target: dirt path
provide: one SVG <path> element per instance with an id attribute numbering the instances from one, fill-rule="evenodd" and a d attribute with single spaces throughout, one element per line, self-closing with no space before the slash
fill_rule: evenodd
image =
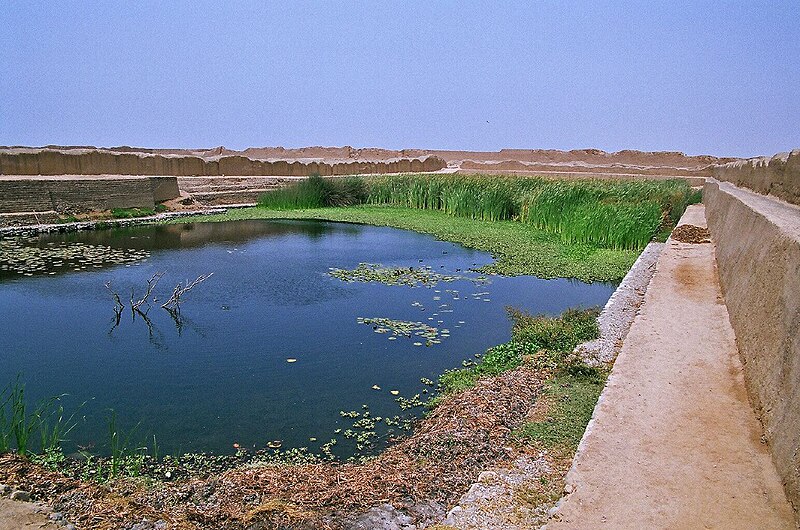
<path id="1" fill-rule="evenodd" d="M 0 498 L 0 530 L 20 530 L 29 529 L 54 530 L 62 528 L 50 520 L 47 514 L 38 511 L 38 506 L 33 503 L 12 501 L 8 499 Z"/>
<path id="2" fill-rule="evenodd" d="M 766 445 L 761 442 L 762 430 L 748 401 L 738 352 L 719 284 L 713 244 L 687 244 L 670 240 L 662 253 L 640 313 L 630 330 L 567 480 L 569 494 L 547 528 L 746 528 L 795 529 L 792 510 L 788 503 Z M 689 207 L 680 224 L 706 225 L 703 205 Z"/>

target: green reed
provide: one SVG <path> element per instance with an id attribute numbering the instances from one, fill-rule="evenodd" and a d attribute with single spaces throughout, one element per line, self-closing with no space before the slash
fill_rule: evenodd
<path id="1" fill-rule="evenodd" d="M 329 178 L 325 179 L 319 176 L 312 176 L 291 185 L 263 194 L 259 199 L 259 205 L 271 209 L 302 209 L 319 208 L 329 206 L 349 206 L 365 202 L 367 195 L 367 188 L 363 179 L 359 177 Z"/>
<path id="2" fill-rule="evenodd" d="M 682 180 L 655 181 L 651 180 L 559 180 L 498 176 L 424 175 L 396 175 L 370 178 L 367 182 L 369 189 L 368 204 L 389 205 L 442 211 L 450 215 L 490 221 L 517 220 L 558 234 L 565 243 L 585 243 L 604 248 L 621 249 L 639 249 L 648 243 L 660 230 L 675 224 L 692 197 L 691 188 Z"/>

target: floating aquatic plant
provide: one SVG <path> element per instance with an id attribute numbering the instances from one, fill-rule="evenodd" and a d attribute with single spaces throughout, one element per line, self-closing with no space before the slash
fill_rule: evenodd
<path id="1" fill-rule="evenodd" d="M 375 282 L 390 285 L 400 285 L 433 287 L 440 282 L 450 282 L 466 278 L 461 276 L 442 274 L 434 271 L 429 267 L 385 267 L 380 264 L 361 263 L 354 269 L 331 268 L 328 274 L 345 282 Z"/>
<path id="2" fill-rule="evenodd" d="M 139 249 L 127 249 L 113 248 L 107 245 L 89 244 L 78 242 L 50 242 L 41 247 L 38 238 L 0 238 L 0 271 L 7 271 L 29 276 L 36 274 L 55 274 L 62 271 L 81 271 L 123 264 L 130 264 L 147 259 L 150 255 L 150 251 Z"/>
<path id="3" fill-rule="evenodd" d="M 408 337 L 406 338 L 419 337 L 425 339 L 425 345 L 429 346 L 440 343 L 442 338 L 449 337 L 450 331 L 446 329 L 441 329 L 419 322 L 389 319 L 387 318 L 373 318 L 357 317 L 358 324 L 371 325 L 375 333 L 392 333 L 390 340 L 399 336 Z M 415 342 L 414 346 L 421 346 L 423 342 Z"/>

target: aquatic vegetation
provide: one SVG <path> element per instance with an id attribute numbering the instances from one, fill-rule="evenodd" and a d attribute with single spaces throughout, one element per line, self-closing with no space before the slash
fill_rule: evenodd
<path id="1" fill-rule="evenodd" d="M 583 243 L 611 249 L 641 249 L 660 232 L 673 227 L 688 204 L 697 200 L 696 193 L 681 179 L 662 181 L 641 179 L 630 180 L 547 179 L 543 178 L 487 175 L 438 175 L 385 175 L 356 180 L 311 178 L 264 195 L 259 204 L 264 208 L 283 209 L 318 208 L 328 206 L 350 206 L 364 203 L 427 210 L 438 210 L 452 216 L 488 221 L 516 220 L 559 235 L 564 243 Z"/>
<path id="2" fill-rule="evenodd" d="M 385 267 L 380 264 L 361 263 L 354 269 L 331 268 L 328 274 L 343 281 L 350 282 L 376 282 L 388 285 L 400 285 L 433 287 L 440 282 L 450 282 L 465 278 L 459 276 L 442 274 L 434 271 L 429 266 L 417 267 Z"/>
<path id="3" fill-rule="evenodd" d="M 428 346 L 441 343 L 441 339 L 449 337 L 449 330 L 436 328 L 420 322 L 398 320 L 394 320 L 386 318 L 374 318 L 358 317 L 356 322 L 373 327 L 374 332 L 379 333 L 393 333 L 393 336 L 401 336 L 409 338 L 418 337 L 425 339 L 425 345 Z M 422 342 L 415 342 L 414 346 L 421 346 Z"/>
<path id="4" fill-rule="evenodd" d="M 276 209 L 293 209 L 316 208 L 331 206 L 338 207 L 355 205 L 365 202 L 368 192 L 363 178 L 351 176 L 342 178 L 323 178 L 317 175 L 299 181 L 291 185 L 265 193 L 259 199 L 259 206 Z"/>
<path id="5" fill-rule="evenodd" d="M 554 179 L 475 175 L 400 175 L 374 177 L 367 180 L 370 191 L 367 203 L 377 205 L 391 205 L 418 209 L 439 210 L 450 215 L 490 221 L 517 220 L 560 235 L 564 243 L 585 243 L 611 249 L 641 249 L 663 228 L 673 227 L 690 201 L 697 200 L 690 187 L 681 179 L 664 181 L 646 180 L 610 180 Z"/>
<path id="6" fill-rule="evenodd" d="M 150 251 L 138 249 L 115 248 L 105 245 L 76 242 L 57 242 L 53 241 L 41 244 L 38 237 L 16 237 L 12 238 L 0 238 L 0 272 L 6 271 L 27 276 L 38 274 L 53 274 L 64 271 L 82 271 L 123 264 L 130 264 L 147 259 L 150 255 Z"/>
<path id="7" fill-rule="evenodd" d="M 0 392 L 0 454 L 14 450 L 21 455 L 27 455 L 37 451 L 43 454 L 59 452 L 62 443 L 77 424 L 74 413 L 67 417 L 61 402 L 62 396 L 56 396 L 40 401 L 31 411 L 25 396 L 25 386 L 19 377 Z M 34 437 L 38 433 L 38 446 Z"/>
<path id="8" fill-rule="evenodd" d="M 368 204 L 392 205 L 418 209 L 440 210 L 450 215 L 492 221 L 512 219 L 516 215 L 515 196 L 516 190 L 510 179 L 491 177 L 470 177 L 450 175 L 401 175 L 376 177 L 368 179 L 369 191 Z"/>

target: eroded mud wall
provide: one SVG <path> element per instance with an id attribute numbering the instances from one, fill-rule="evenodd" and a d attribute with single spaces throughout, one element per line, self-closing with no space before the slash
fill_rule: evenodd
<path id="1" fill-rule="evenodd" d="M 800 207 L 723 182 L 710 179 L 703 190 L 709 229 L 715 242 L 720 279 L 731 321 L 743 361 L 747 386 L 752 401 L 763 423 L 777 469 L 783 480 L 787 496 L 797 511 L 800 507 Z M 727 175 L 765 190 L 774 190 L 785 173 L 768 163 L 729 171 Z"/>
<path id="2" fill-rule="evenodd" d="M 402 172 L 405 167 L 411 167 L 413 171 L 435 171 L 446 167 L 446 163 L 442 158 L 431 156 L 408 160 L 394 159 L 379 161 L 306 162 L 300 161 L 280 161 L 258 160 L 239 155 L 205 158 L 190 156 L 132 153 L 98 150 L 62 151 L 41 149 L 0 151 L 0 175 L 157 175 L 180 176 L 220 176 L 225 175 L 248 176 L 289 176 L 369 174 Z"/>
<path id="3" fill-rule="evenodd" d="M 104 210 L 115 208 L 142 207 L 153 208 L 156 203 L 179 196 L 176 177 L 93 178 L 88 177 L 79 179 L 26 179 L 0 180 L 0 213 L 31 212 L 35 211 L 80 212 Z"/>
<path id="4" fill-rule="evenodd" d="M 763 194 L 771 194 L 793 204 L 800 204 L 800 149 L 789 152 L 780 153 L 772 157 L 763 157 L 737 161 L 712 167 L 712 176 L 718 180 L 730 182 L 740 187 L 745 187 Z"/>

